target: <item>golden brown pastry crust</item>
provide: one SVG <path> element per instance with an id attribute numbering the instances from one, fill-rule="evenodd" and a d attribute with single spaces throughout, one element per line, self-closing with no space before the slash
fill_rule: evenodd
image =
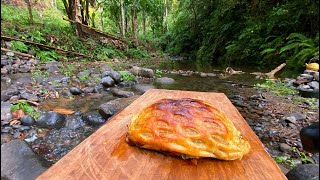
<path id="1" fill-rule="evenodd" d="M 217 109 L 211 105 L 202 101 L 193 99 L 162 99 L 144 109 L 138 116 L 134 116 L 127 135 L 127 142 L 132 145 L 135 145 L 142 148 L 165 152 L 185 158 L 192 158 L 209 157 L 226 160 L 241 159 L 243 155 L 249 152 L 250 146 L 248 142 L 242 139 L 239 131 L 234 126 L 232 122 L 228 119 Z"/>

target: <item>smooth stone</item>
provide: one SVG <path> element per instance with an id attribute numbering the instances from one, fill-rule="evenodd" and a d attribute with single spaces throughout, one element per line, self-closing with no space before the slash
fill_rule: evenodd
<path id="1" fill-rule="evenodd" d="M 171 84 L 175 82 L 175 80 L 171 78 L 165 77 L 160 77 L 162 78 L 157 78 L 156 81 L 157 83 L 164 84 Z"/>
<path id="2" fill-rule="evenodd" d="M 109 76 L 116 82 L 120 82 L 121 80 L 121 75 L 116 71 L 106 71 L 102 73 L 101 77 L 103 78 Z"/>
<path id="3" fill-rule="evenodd" d="M 279 147 L 281 151 L 286 152 L 290 152 L 291 150 L 291 146 L 287 145 L 289 144 L 284 143 L 280 143 Z"/>
<path id="4" fill-rule="evenodd" d="M 82 90 L 86 93 L 95 93 L 94 87 L 87 87 Z"/>
<path id="5" fill-rule="evenodd" d="M 10 57 L 13 57 L 15 54 L 12 52 L 6 52 L 6 55 Z"/>
<path id="6" fill-rule="evenodd" d="M 319 82 L 319 72 L 315 72 L 314 76 L 313 74 L 315 80 Z"/>
<path id="7" fill-rule="evenodd" d="M 71 87 L 70 89 L 70 93 L 74 95 L 79 95 L 83 92 L 82 91 L 80 88 L 76 87 Z"/>
<path id="8" fill-rule="evenodd" d="M 294 168 L 287 173 L 286 176 L 288 179 L 289 180 L 312 180 L 310 179 L 314 180 L 319 179 L 319 164 L 303 164 L 299 165 Z"/>
<path id="9" fill-rule="evenodd" d="M 9 142 L 13 139 L 12 135 L 8 134 L 1 134 L 1 144 Z"/>
<path id="10" fill-rule="evenodd" d="M 89 77 L 90 75 L 90 71 L 86 70 L 85 71 L 79 72 L 77 75 L 78 78 L 83 77 Z"/>
<path id="11" fill-rule="evenodd" d="M 209 76 L 205 73 L 201 72 L 200 75 L 202 77 L 206 77 Z"/>
<path id="12" fill-rule="evenodd" d="M 143 94 L 144 93 L 151 89 L 155 89 L 155 86 L 148 84 L 136 84 L 134 87 L 134 89 L 138 91 Z"/>
<path id="13" fill-rule="evenodd" d="M 57 129 L 62 127 L 64 125 L 65 121 L 65 116 L 56 112 L 52 111 L 50 111 L 43 113 L 36 121 L 36 125 L 40 127 L 51 129 L 57 128 Z"/>
<path id="14" fill-rule="evenodd" d="M 21 99 L 27 99 L 25 100 L 33 101 L 37 102 L 39 100 L 37 96 L 38 95 L 36 95 L 29 93 L 23 92 L 25 93 L 21 93 L 20 96 Z"/>
<path id="15" fill-rule="evenodd" d="M 101 124 L 105 123 L 106 120 L 102 115 L 95 111 L 91 111 L 93 112 L 90 112 L 83 114 L 82 119 L 89 125 L 103 125 Z"/>
<path id="16" fill-rule="evenodd" d="M 112 71 L 113 69 L 108 65 L 106 64 L 104 64 L 100 66 L 100 71 L 103 72 L 108 71 Z"/>
<path id="17" fill-rule="evenodd" d="M 122 82 L 121 82 L 117 85 L 120 87 L 131 87 L 135 85 L 137 83 L 133 81 L 124 81 Z"/>
<path id="18" fill-rule="evenodd" d="M 10 88 L 12 89 L 8 89 L 1 92 L 1 101 L 5 101 L 9 100 L 12 96 L 20 94 L 19 93 L 19 92 L 17 88 Z"/>
<path id="19" fill-rule="evenodd" d="M 27 65 L 23 65 L 19 67 L 18 72 L 25 73 L 30 72 L 31 68 L 31 67 Z"/>
<path id="20" fill-rule="evenodd" d="M 20 119 L 20 121 L 22 125 L 30 126 L 35 124 L 35 121 L 33 117 L 28 115 L 24 116 Z"/>
<path id="21" fill-rule="evenodd" d="M 83 120 L 80 116 L 71 115 L 66 118 L 66 122 L 65 126 L 67 129 L 71 129 L 75 130 L 75 129 L 83 127 L 85 124 Z"/>
<path id="22" fill-rule="evenodd" d="M 125 98 L 133 96 L 135 94 L 132 92 L 126 91 L 116 88 L 111 88 L 110 91 L 114 96 L 121 97 L 125 97 Z"/>
<path id="23" fill-rule="evenodd" d="M 8 121 L 12 119 L 11 108 L 12 106 L 13 105 L 7 102 L 1 102 L 1 121 Z"/>
<path id="24" fill-rule="evenodd" d="M 137 67 L 138 66 L 133 66 L 130 70 L 130 71 L 133 75 L 138 76 L 149 78 L 153 78 L 154 76 L 154 71 L 152 69 Z"/>
<path id="25" fill-rule="evenodd" d="M 284 119 L 287 123 L 289 122 L 294 124 L 298 122 L 296 121 L 301 121 L 306 119 L 306 116 L 300 113 L 293 113 L 289 115 L 284 118 Z"/>
<path id="26" fill-rule="evenodd" d="M 299 135 L 303 146 L 303 149 L 310 152 L 319 152 L 319 121 L 317 122 L 312 124 L 306 127 L 303 127 L 300 131 Z"/>
<path id="27" fill-rule="evenodd" d="M 101 84 L 105 87 L 112 87 L 114 84 L 114 80 L 109 76 L 105 77 L 101 79 Z"/>
<path id="28" fill-rule="evenodd" d="M 319 82 L 317 81 L 312 81 L 308 83 L 309 86 L 314 89 L 319 89 Z"/>
<path id="29" fill-rule="evenodd" d="M 304 70 L 303 74 L 306 74 L 313 75 L 317 72 L 316 71 L 305 69 L 307 70 Z"/>
<path id="30" fill-rule="evenodd" d="M 25 141 L 21 140 L 13 140 L 9 142 L 1 145 L 1 179 L 3 178 L 15 180 L 15 179 L 20 180 L 24 180 L 35 179 L 39 175 L 44 172 L 47 168 L 43 166 L 38 157 L 28 145 Z"/>
<path id="31" fill-rule="evenodd" d="M 101 115 L 106 119 L 110 117 L 119 111 L 123 110 L 125 108 L 129 105 L 139 97 L 140 97 L 139 95 L 135 95 L 128 98 L 119 98 L 100 105 L 99 109 L 98 110 Z"/>

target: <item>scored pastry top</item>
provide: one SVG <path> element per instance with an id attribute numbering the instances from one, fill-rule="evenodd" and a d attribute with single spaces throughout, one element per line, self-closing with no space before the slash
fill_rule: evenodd
<path id="1" fill-rule="evenodd" d="M 241 159 L 243 155 L 249 152 L 250 146 L 248 142 L 243 140 L 239 131 L 234 126 L 232 122 L 224 116 L 224 114 L 212 105 L 199 100 L 186 98 L 184 99 L 162 99 L 142 110 L 140 114 L 133 117 L 132 122 L 129 128 L 127 139 L 128 142 L 139 147 L 159 151 L 166 152 L 173 155 L 181 156 L 184 158 L 191 158 L 210 157 L 227 160 Z"/>

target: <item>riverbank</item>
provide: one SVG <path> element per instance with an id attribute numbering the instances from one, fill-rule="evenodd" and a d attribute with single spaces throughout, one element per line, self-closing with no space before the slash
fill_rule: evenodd
<path id="1" fill-rule="evenodd" d="M 73 148 L 106 122 L 112 115 L 126 107 L 138 97 L 151 88 L 217 92 L 225 93 L 263 143 L 269 153 L 282 168 L 284 173 L 288 172 L 293 167 L 303 163 L 319 164 L 319 154 L 306 153 L 303 149 L 299 135 L 299 129 L 318 121 L 319 109 L 319 102 L 297 101 L 299 95 L 279 96 L 260 88 L 256 88 L 254 84 L 264 82 L 247 73 L 236 75 L 229 75 L 222 70 L 212 70 L 212 72 L 201 72 L 189 70 L 170 69 L 164 70 L 158 69 L 169 61 L 163 59 L 137 60 L 130 60 L 114 59 L 107 62 L 58 62 L 54 61 L 42 63 L 35 58 L 20 57 L 10 53 L 6 53 L 1 56 L 1 83 L 2 87 L 1 92 L 1 144 L 10 145 L 10 149 L 22 148 L 20 146 L 30 147 L 35 157 L 40 158 L 46 163 L 42 168 L 46 169 L 65 155 Z M 26 142 L 25 146 L 17 143 L 15 139 Z M 23 104 L 20 100 L 26 100 L 27 104 Z"/>

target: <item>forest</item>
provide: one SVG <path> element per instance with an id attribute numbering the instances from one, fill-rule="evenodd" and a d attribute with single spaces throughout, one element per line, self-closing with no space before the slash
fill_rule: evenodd
<path id="1" fill-rule="evenodd" d="M 319 53 L 319 1 L 291 0 L 260 1 L 256 0 L 248 1 L 238 1 L 186 0 L 182 1 L 174 0 L 75 0 L 65 0 L 39 1 L 47 6 L 51 7 L 37 12 L 36 3 L 26 0 L 28 12 L 24 9 L 18 14 L 11 15 L 12 7 L 4 6 L 1 11 L 3 23 L 9 23 L 2 30 L 2 34 L 23 36 L 20 31 L 28 31 L 29 36 L 24 38 L 51 44 L 48 36 L 55 36 L 58 40 L 53 44 L 67 50 L 73 49 L 82 53 L 89 54 L 98 59 L 128 56 L 132 58 L 147 57 L 151 49 L 164 53 L 186 57 L 198 63 L 229 66 L 234 65 L 256 66 L 261 68 L 274 66 L 286 62 L 288 68 L 301 69 L 313 58 L 318 59 Z M 102 45 L 92 41 L 97 37 L 101 37 L 103 31 L 104 37 L 117 41 L 114 45 Z M 20 20 L 23 25 L 22 28 L 16 25 Z M 31 30 L 28 23 L 35 23 Z M 114 46 L 123 46 L 124 50 Z M 68 43 L 63 39 L 68 37 Z M 94 43 L 94 49 L 90 43 Z"/>

